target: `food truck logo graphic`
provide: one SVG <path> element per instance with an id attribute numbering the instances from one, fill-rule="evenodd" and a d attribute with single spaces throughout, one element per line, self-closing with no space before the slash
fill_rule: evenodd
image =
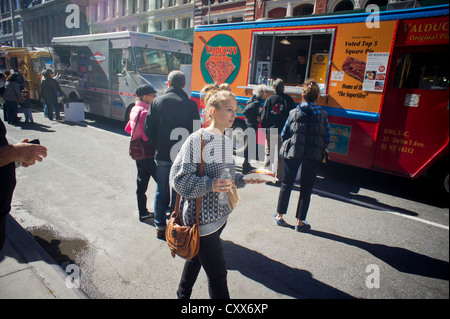
<path id="1" fill-rule="evenodd" d="M 102 62 L 106 60 L 106 58 L 101 52 L 97 51 L 96 51 L 91 58 L 92 61 L 97 64 L 101 64 Z"/>
<path id="2" fill-rule="evenodd" d="M 241 60 L 241 54 L 238 46 L 235 40 L 231 37 L 225 34 L 221 34 L 215 36 L 208 41 L 202 53 L 201 60 L 201 71 L 203 77 L 206 83 L 221 85 L 219 84 L 226 83 L 230 84 L 235 80 L 240 68 Z"/>

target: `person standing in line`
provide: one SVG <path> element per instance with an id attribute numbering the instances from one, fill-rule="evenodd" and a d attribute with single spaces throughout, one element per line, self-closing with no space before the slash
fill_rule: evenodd
<path id="1" fill-rule="evenodd" d="M 168 76 L 168 88 L 164 95 L 156 98 L 151 104 L 146 119 L 144 133 L 155 146 L 156 150 L 155 156 L 156 166 L 157 185 L 154 203 L 154 210 L 155 214 L 154 223 L 157 230 L 157 238 L 161 239 L 165 239 L 166 218 L 166 212 L 169 193 L 169 174 L 176 152 L 171 152 L 174 145 L 180 142 L 179 134 L 175 134 L 175 140 L 171 135 L 175 129 L 185 129 L 180 134 L 187 130 L 189 134 L 193 132 L 194 124 L 194 120 L 200 120 L 198 108 L 196 103 L 190 99 L 183 89 L 186 83 L 184 72 L 178 71 L 171 71 Z M 171 211 L 173 211 L 176 198 L 176 192 L 172 191 Z"/>
<path id="2" fill-rule="evenodd" d="M 32 114 L 31 103 L 29 93 L 27 90 L 22 90 L 22 95 L 23 99 L 21 103 L 20 104 L 23 109 L 24 114 L 25 118 L 25 123 L 29 123 L 27 122 L 34 123 Z"/>
<path id="3" fill-rule="evenodd" d="M 298 221 L 295 227 L 296 231 L 302 232 L 310 229 L 310 225 L 306 222 L 306 218 L 310 202 L 311 195 L 316 176 L 326 148 L 330 140 L 330 130 L 327 112 L 315 103 L 320 96 L 320 90 L 317 84 L 314 80 L 308 79 L 303 86 L 302 97 L 303 101 L 298 107 L 291 111 L 283 129 L 281 136 L 283 143 L 280 152 L 284 159 L 284 169 L 277 206 L 277 212 L 272 216 L 277 225 L 284 225 L 283 216 L 287 211 L 290 196 L 295 179 L 300 166 L 302 165 L 300 180 L 300 195 L 298 203 L 296 217 Z"/>
<path id="4" fill-rule="evenodd" d="M 181 148 L 173 164 L 169 179 L 177 193 L 181 195 L 180 206 L 180 217 L 184 225 L 194 225 L 196 217 L 196 199 L 201 197 L 202 201 L 199 215 L 200 231 L 200 241 L 198 254 L 190 260 L 186 260 L 177 292 L 178 299 L 189 299 L 200 270 L 203 266 L 208 278 L 209 294 L 212 299 L 230 299 L 227 283 L 227 270 L 220 236 L 225 226 L 231 210 L 228 202 L 221 203 L 219 194 L 229 192 L 234 184 L 238 188 L 244 187 L 248 183 L 261 183 L 253 180 L 245 181 L 242 174 L 236 172 L 236 165 L 233 158 L 233 151 L 231 139 L 223 134 L 225 129 L 231 127 L 236 116 L 237 100 L 231 92 L 223 90 L 221 91 L 212 91 L 207 94 L 205 112 L 211 121 L 209 126 L 190 135 Z M 204 162 L 204 175 L 199 178 L 198 173 L 201 161 L 201 149 L 202 139 L 206 142 L 203 152 Z M 231 179 L 221 178 L 222 174 L 227 168 L 231 175 Z"/>
<path id="5" fill-rule="evenodd" d="M 264 85 L 259 85 L 254 89 L 253 94 L 246 106 L 243 112 L 245 118 L 245 122 L 247 127 L 247 132 L 250 134 L 254 134 L 255 139 L 254 141 L 255 149 L 255 160 L 258 160 L 258 145 L 257 134 L 259 126 L 260 120 L 261 107 L 263 102 L 267 97 L 267 87 Z M 248 143 L 253 139 L 249 139 L 248 135 L 245 135 L 247 142 L 247 146 L 244 151 L 244 162 L 242 168 L 242 172 L 246 174 L 254 169 L 249 162 L 249 149 L 252 150 L 253 149 Z"/>
<path id="6" fill-rule="evenodd" d="M 273 159 L 278 155 L 278 159 L 276 176 L 281 182 L 283 169 L 283 160 L 279 153 L 281 142 L 280 133 L 288 117 L 290 111 L 295 108 L 295 104 L 292 98 L 288 95 L 284 93 L 285 87 L 283 79 L 276 79 L 273 84 L 273 86 L 275 93 L 266 99 L 261 115 L 261 127 L 266 129 L 265 157 L 264 168 L 269 169 Z M 270 145 L 276 142 L 278 146 L 275 154 L 271 154 L 274 145 Z"/>
<path id="7" fill-rule="evenodd" d="M 125 131 L 129 133 L 134 139 L 141 139 L 144 141 L 148 141 L 148 139 L 144 132 L 145 121 L 151 102 L 156 98 L 156 90 L 150 85 L 142 85 L 137 88 L 135 93 L 137 97 L 135 105 L 130 112 L 130 119 L 125 128 Z M 144 221 L 145 219 L 153 217 L 153 214 L 149 213 L 147 206 L 147 199 L 146 192 L 148 188 L 148 184 L 151 176 L 157 183 L 156 172 L 156 165 L 153 158 L 136 160 L 137 172 L 137 189 L 136 191 L 139 216 L 140 221 Z"/>
<path id="8" fill-rule="evenodd" d="M 11 208 L 11 203 L 16 183 L 15 166 L 16 168 L 15 162 L 25 167 L 35 164 L 36 161 L 42 161 L 47 155 L 47 150 L 44 146 L 28 143 L 27 139 L 13 145 L 9 144 L 6 138 L 6 128 L 2 120 L 0 118 L 0 201 L 0 251 L 3 248 L 6 237 L 6 220 Z"/>
<path id="9" fill-rule="evenodd" d="M 17 117 L 18 111 L 18 103 L 22 101 L 22 97 L 18 81 L 18 73 L 13 73 L 7 77 L 7 81 L 5 87 L 5 91 L 3 95 L 7 109 L 7 119 L 9 124 L 16 125 L 20 123 L 20 118 Z"/>
<path id="10" fill-rule="evenodd" d="M 42 80 L 40 88 L 41 92 L 41 96 L 42 96 L 48 109 L 48 118 L 53 121 L 53 110 L 55 113 L 55 119 L 60 120 L 60 113 L 58 99 L 58 93 L 60 96 L 64 96 L 64 94 L 60 87 L 58 82 L 52 77 L 52 72 L 49 70 L 44 70 L 43 75 L 44 79 Z"/>

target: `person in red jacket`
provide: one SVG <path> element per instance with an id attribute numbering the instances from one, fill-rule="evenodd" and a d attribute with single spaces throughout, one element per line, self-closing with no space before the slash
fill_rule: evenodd
<path id="1" fill-rule="evenodd" d="M 129 133 L 135 139 L 141 139 L 144 141 L 148 141 L 148 139 L 144 132 L 145 121 L 151 102 L 156 98 L 156 90 L 150 85 L 141 85 L 136 90 L 136 95 L 137 97 L 135 105 L 131 110 L 130 115 L 130 119 L 125 128 L 125 131 Z M 151 176 L 157 183 L 156 172 L 156 165 L 153 158 L 147 158 L 149 159 L 136 160 L 137 172 L 137 191 L 136 191 L 139 216 L 140 221 L 142 221 L 155 215 L 148 212 L 147 205 L 147 198 L 146 193 Z"/>

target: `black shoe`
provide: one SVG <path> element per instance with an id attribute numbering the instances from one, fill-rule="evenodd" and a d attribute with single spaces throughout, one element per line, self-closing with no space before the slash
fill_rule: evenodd
<path id="1" fill-rule="evenodd" d="M 159 239 L 164 240 L 165 240 L 165 229 L 157 229 L 156 237 Z"/>
<path id="2" fill-rule="evenodd" d="M 139 220 L 142 221 L 149 218 L 154 218 L 154 213 L 151 213 L 147 211 L 148 212 L 141 214 L 140 212 L 139 216 Z"/>

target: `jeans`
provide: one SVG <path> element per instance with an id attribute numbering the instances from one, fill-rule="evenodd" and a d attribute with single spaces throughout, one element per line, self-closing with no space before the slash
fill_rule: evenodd
<path id="1" fill-rule="evenodd" d="M 146 193 L 148 186 L 149 181 L 151 176 L 157 183 L 156 172 L 156 165 L 154 159 L 146 159 L 142 160 L 136 160 L 137 172 L 137 189 L 136 191 L 138 208 L 140 216 L 144 216 L 148 213 L 147 206 L 147 198 Z"/>
<path id="2" fill-rule="evenodd" d="M 32 109 L 30 108 L 24 108 L 23 110 L 25 118 L 25 122 L 31 122 L 31 123 L 33 122 Z"/>
<path id="3" fill-rule="evenodd" d="M 178 299 L 189 299 L 191 295 L 193 287 L 202 266 L 207 274 L 209 294 L 212 299 L 230 299 L 227 283 L 227 270 L 220 235 L 226 224 L 217 231 L 207 236 L 200 237 L 200 247 L 199 252 L 192 260 L 186 260 L 177 293 Z"/>
<path id="4" fill-rule="evenodd" d="M 165 229 L 166 225 L 166 213 L 167 205 L 169 198 L 169 178 L 172 162 L 156 160 L 156 172 L 157 184 L 155 197 L 154 204 L 154 208 L 155 214 L 154 223 L 157 229 Z M 172 194 L 170 210 L 171 212 L 175 209 L 176 193 L 172 188 Z"/>
<path id="5" fill-rule="evenodd" d="M 284 159 L 283 177 L 282 179 L 279 196 L 277 207 L 277 214 L 286 214 L 293 185 L 300 165 L 302 165 L 300 180 L 300 195 L 297 207 L 296 218 L 305 221 L 308 210 L 313 187 L 320 164 L 320 161 L 296 159 Z"/>

